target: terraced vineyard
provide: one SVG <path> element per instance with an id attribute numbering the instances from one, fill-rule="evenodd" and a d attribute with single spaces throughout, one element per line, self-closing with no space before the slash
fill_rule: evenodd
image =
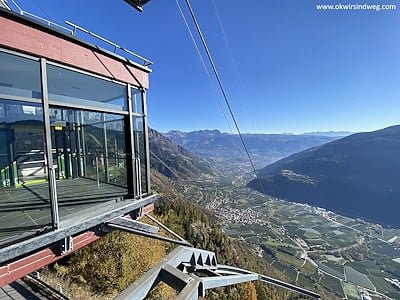
<path id="1" fill-rule="evenodd" d="M 223 177 L 219 178 L 203 177 L 193 182 L 178 183 L 180 190 L 189 198 L 208 208 L 220 219 L 226 231 L 231 237 L 246 240 L 258 254 L 273 266 L 279 269 L 289 277 L 292 283 L 311 289 L 322 289 L 330 292 L 329 298 L 362 299 L 363 294 L 379 300 L 382 295 L 394 299 L 400 299 L 400 290 L 384 278 L 393 279 L 400 278 L 400 243 L 400 229 L 383 228 L 379 225 L 338 215 L 322 209 L 301 204 L 287 202 L 258 193 L 239 184 L 247 179 L 243 176 L 238 178 Z"/>

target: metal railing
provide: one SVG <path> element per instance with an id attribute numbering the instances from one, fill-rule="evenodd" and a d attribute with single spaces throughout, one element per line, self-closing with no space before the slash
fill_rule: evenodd
<path id="1" fill-rule="evenodd" d="M 29 12 L 25 11 L 17 4 L 15 0 L 10 0 L 17 9 L 19 14 L 27 16 L 35 20 L 46 24 L 50 27 L 54 27 L 62 30 L 67 32 L 69 34 L 73 35 L 73 31 L 70 29 L 66 27 L 49 20 L 38 16 Z"/>
<path id="2" fill-rule="evenodd" d="M 131 55 L 142 62 L 142 65 L 146 67 L 151 65 L 154 63 L 153 62 L 147 59 L 140 55 L 139 55 L 128 49 L 124 48 L 117 44 L 103 37 L 84 28 L 69 21 L 65 21 L 65 23 L 73 28 L 72 33 L 73 36 L 77 36 L 76 35 L 77 30 L 81 31 L 110 45 L 113 47 L 113 53 L 117 53 L 117 50 L 120 50 Z"/>
<path id="3" fill-rule="evenodd" d="M 153 62 L 140 55 L 113 42 L 103 37 L 84 28 L 69 21 L 65 21 L 66 24 L 73 28 L 71 29 L 47 19 L 43 18 L 31 13 L 24 10 L 17 4 L 15 0 L 10 0 L 20 15 L 24 15 L 29 17 L 35 20 L 43 23 L 49 26 L 49 27 L 53 27 L 64 31 L 71 35 L 76 37 L 78 30 L 91 36 L 113 47 L 112 52 L 116 54 L 118 50 L 128 54 L 133 57 L 135 62 L 147 67 L 152 66 Z"/>

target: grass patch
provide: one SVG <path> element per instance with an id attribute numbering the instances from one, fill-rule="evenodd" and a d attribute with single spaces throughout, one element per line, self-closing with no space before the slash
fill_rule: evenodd
<path id="1" fill-rule="evenodd" d="M 347 282 L 343 282 L 343 288 L 344 292 L 348 298 L 350 300 L 360 300 L 360 296 L 358 294 L 357 288 L 354 284 Z"/>

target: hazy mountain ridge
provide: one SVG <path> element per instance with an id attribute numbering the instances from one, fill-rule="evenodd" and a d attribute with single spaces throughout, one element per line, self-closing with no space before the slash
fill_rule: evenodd
<path id="1" fill-rule="evenodd" d="M 303 135 L 281 134 L 243 134 L 243 138 L 250 153 L 257 167 L 261 168 L 270 163 L 297 152 L 332 141 L 338 138 L 333 136 Z M 237 134 L 222 133 L 217 130 L 201 130 L 189 132 L 173 131 L 163 134 L 167 137 L 179 145 L 187 149 L 193 153 L 202 157 L 216 159 L 222 158 L 226 161 L 233 161 L 242 160 L 247 161 L 241 142 Z"/>
<path id="2" fill-rule="evenodd" d="M 301 134 L 304 135 L 313 135 L 322 136 L 339 137 L 345 137 L 356 133 L 357 132 L 343 131 L 316 131 L 314 132 L 306 132 Z"/>
<path id="3" fill-rule="evenodd" d="M 151 163 L 151 167 L 167 177 L 177 179 L 177 177 L 188 178 L 192 178 L 202 173 L 211 173 L 210 169 L 207 163 L 194 155 L 184 148 L 176 144 L 154 129 L 149 129 L 150 159 Z"/>
<path id="4" fill-rule="evenodd" d="M 400 186 L 399 182 L 400 170 L 400 126 L 393 126 L 378 131 L 356 134 L 292 155 L 266 167 L 258 172 L 266 193 L 273 196 L 295 202 L 307 203 L 316 206 L 320 206 L 353 217 L 360 217 L 383 224 L 400 227 L 400 221 L 398 214 L 400 207 Z M 248 185 L 253 188 L 259 189 L 259 183 L 253 180 Z"/>

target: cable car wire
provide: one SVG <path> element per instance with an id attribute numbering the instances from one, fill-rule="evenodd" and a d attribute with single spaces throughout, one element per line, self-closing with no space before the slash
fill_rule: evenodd
<path id="1" fill-rule="evenodd" d="M 263 186 L 256 171 L 255 166 L 253 162 L 239 127 L 228 98 L 227 94 L 223 85 L 217 69 L 206 41 L 203 35 L 199 24 L 196 17 L 189 0 L 185 0 L 186 4 L 191 16 L 199 36 L 210 63 L 213 71 L 226 104 L 237 131 L 239 135 L 241 142 L 246 153 L 254 173 L 262 191 L 264 192 Z"/>
<path id="2" fill-rule="evenodd" d="M 201 54 L 199 47 L 196 41 L 188 23 L 186 18 L 180 5 L 178 0 L 176 0 L 176 3 L 183 19 L 190 36 L 201 62 L 205 72 L 209 80 L 211 86 L 216 97 L 222 113 L 230 131 L 233 135 L 233 131 L 230 125 L 230 123 L 224 109 L 219 96 L 213 83 L 213 81 L 207 67 L 202 55 Z"/>

